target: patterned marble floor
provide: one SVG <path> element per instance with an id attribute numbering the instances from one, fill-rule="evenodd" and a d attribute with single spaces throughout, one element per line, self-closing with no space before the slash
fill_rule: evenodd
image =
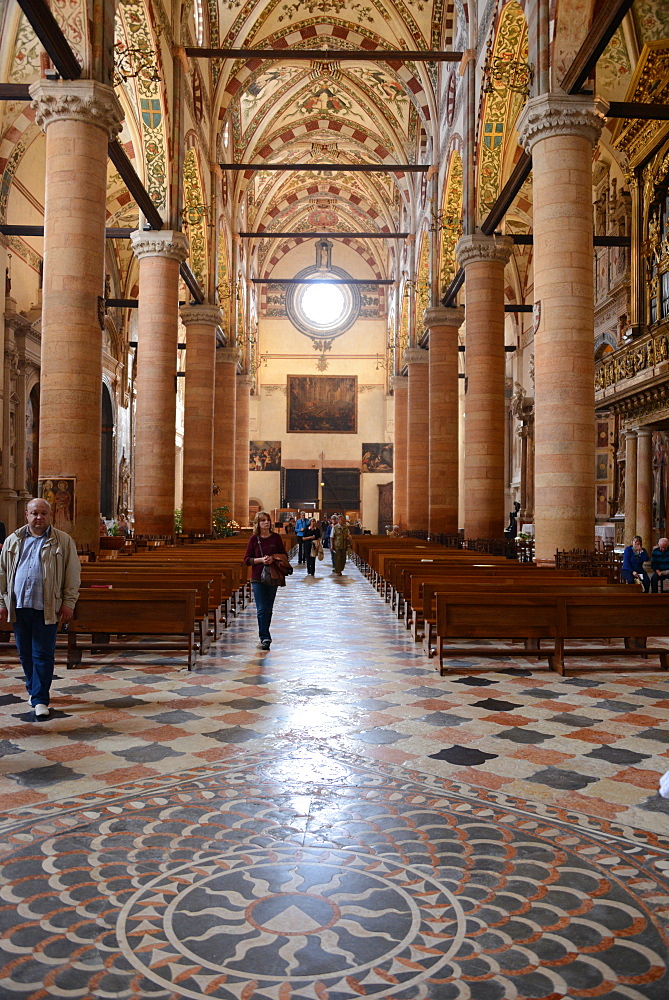
<path id="1" fill-rule="evenodd" d="M 259 652 L 252 606 L 189 674 L 179 661 L 153 656 L 104 660 L 76 672 L 58 668 L 51 719 L 38 723 L 28 709 L 16 661 L 5 657 L 1 677 L 0 931 L 3 950 L 1 998 L 214 997 L 223 1000 L 344 1000 L 361 996 L 416 1000 L 530 1000 L 587 997 L 668 1000 L 667 923 L 669 916 L 669 803 L 656 794 L 660 775 L 669 768 L 669 678 L 659 670 L 595 672 L 586 660 L 583 672 L 565 679 L 511 657 L 483 672 L 461 659 L 458 672 L 442 678 L 354 567 L 336 579 L 322 563 L 315 581 L 297 570 L 276 601 L 271 652 Z"/>

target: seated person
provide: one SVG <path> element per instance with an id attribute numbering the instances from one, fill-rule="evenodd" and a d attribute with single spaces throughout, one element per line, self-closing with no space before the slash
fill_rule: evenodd
<path id="1" fill-rule="evenodd" d="M 658 545 L 652 550 L 651 557 L 651 564 L 653 571 L 650 581 L 651 589 L 652 593 L 658 593 L 659 588 L 662 591 L 665 578 L 669 575 L 669 539 L 665 537 L 658 539 Z"/>
<path id="2" fill-rule="evenodd" d="M 643 545 L 642 537 L 635 534 L 631 544 L 624 548 L 621 574 L 625 583 L 632 584 L 639 582 L 643 585 L 644 593 L 649 591 L 651 582 L 644 568 L 644 563 L 649 562 L 649 556 Z"/>

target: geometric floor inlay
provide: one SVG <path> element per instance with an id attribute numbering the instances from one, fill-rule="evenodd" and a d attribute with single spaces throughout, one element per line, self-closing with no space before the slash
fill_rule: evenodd
<path id="1" fill-rule="evenodd" d="M 400 1000 L 530 1000 L 603 996 L 610 1000 L 665 1000 L 669 994 L 667 923 L 669 916 L 669 841 L 547 806 L 531 805 L 496 791 L 473 792 L 457 782 L 424 778 L 387 764 L 377 764 L 315 744 L 279 744 L 262 752 L 238 753 L 218 769 L 204 768 L 36 808 L 28 819 L 5 818 L 2 828 L 0 923 L 3 964 L 0 993 L 3 998 L 214 998 L 220 1000 L 345 1000 L 367 997 Z"/>

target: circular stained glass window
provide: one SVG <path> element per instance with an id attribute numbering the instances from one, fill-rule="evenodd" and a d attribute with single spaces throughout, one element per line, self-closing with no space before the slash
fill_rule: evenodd
<path id="1" fill-rule="evenodd" d="M 348 330 L 358 318 L 361 302 L 358 286 L 338 282 L 350 279 L 350 275 L 342 269 L 332 266 L 326 270 L 311 266 L 300 271 L 295 277 L 305 281 L 289 286 L 286 296 L 286 309 L 289 319 L 299 331 L 314 340 L 331 339 L 339 336 Z M 332 279 L 339 279 L 336 284 Z"/>

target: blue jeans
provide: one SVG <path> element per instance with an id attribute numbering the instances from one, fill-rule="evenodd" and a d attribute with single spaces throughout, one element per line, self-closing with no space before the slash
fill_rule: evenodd
<path id="1" fill-rule="evenodd" d="M 14 629 L 15 640 L 25 677 L 26 688 L 33 705 L 40 704 L 49 705 L 49 694 L 54 672 L 54 662 L 56 642 L 57 624 L 49 625 L 45 624 L 43 611 L 30 608 L 17 608 Z"/>
<path id="2" fill-rule="evenodd" d="M 272 617 L 273 607 L 276 595 L 277 587 L 269 586 L 258 581 L 252 581 L 252 587 L 254 599 L 256 606 L 260 641 L 264 641 L 271 642 L 270 626 Z"/>

